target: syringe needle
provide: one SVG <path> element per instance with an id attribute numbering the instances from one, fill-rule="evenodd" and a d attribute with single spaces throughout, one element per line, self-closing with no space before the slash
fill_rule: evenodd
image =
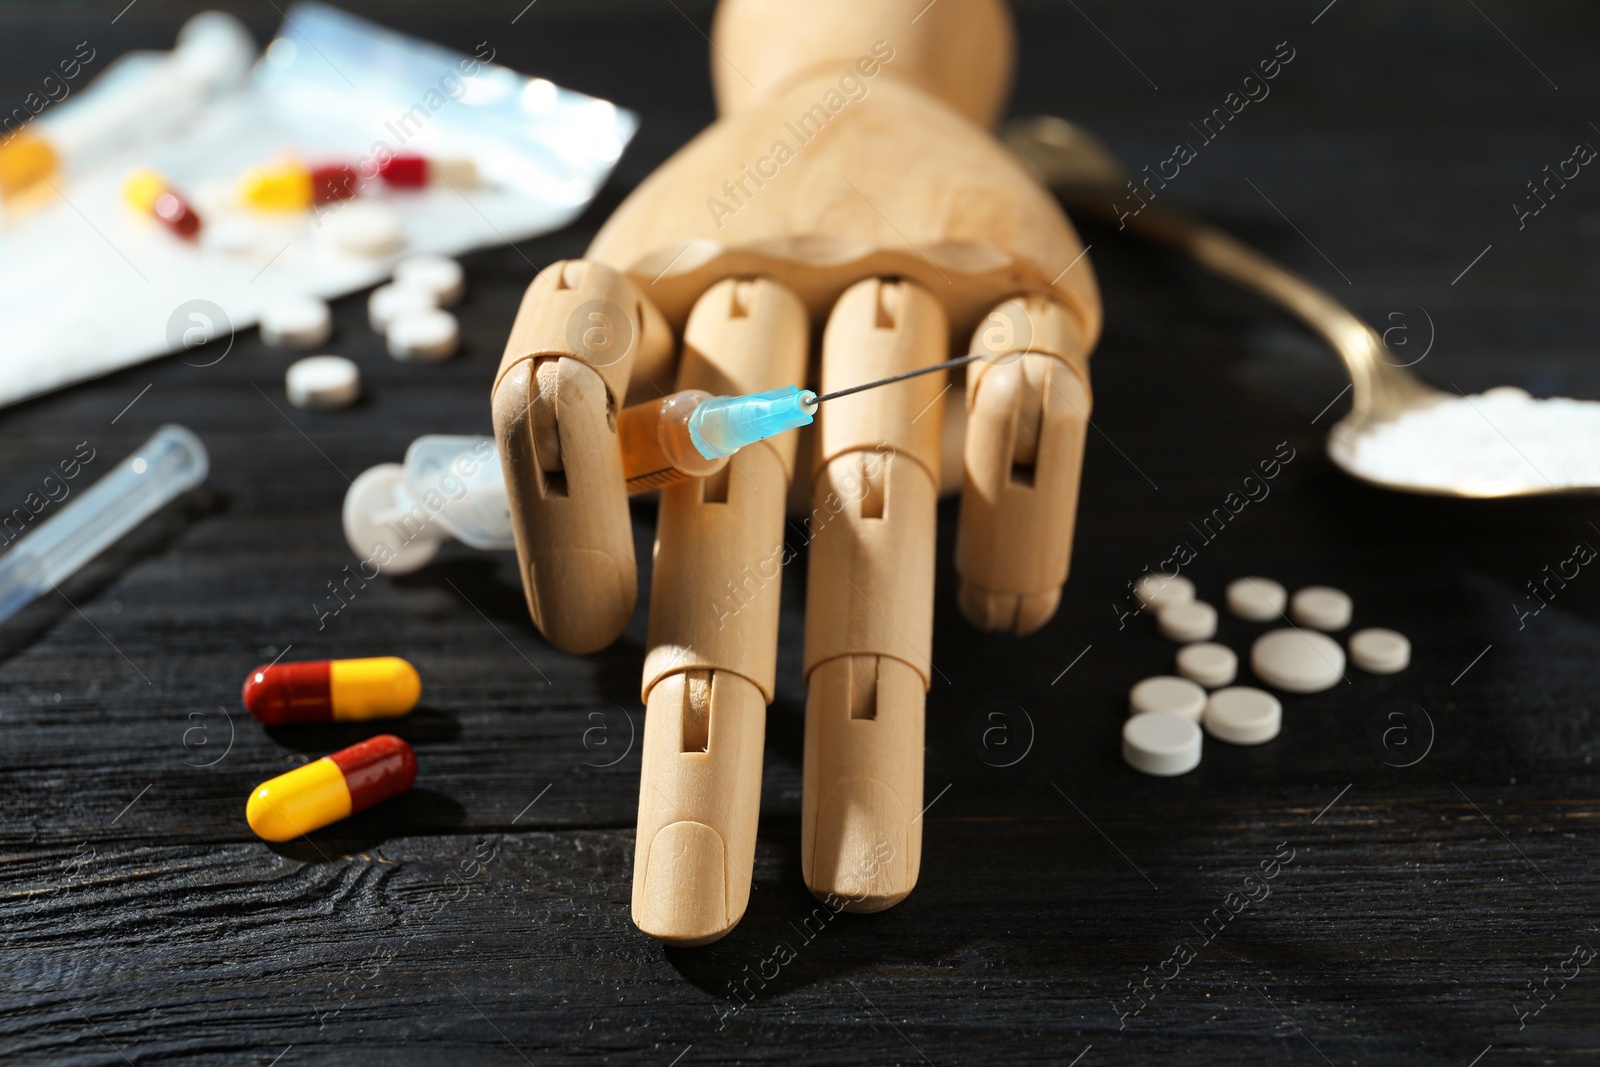
<path id="1" fill-rule="evenodd" d="M 955 368 L 980 359 L 988 358 L 989 353 L 974 353 L 888 377 L 860 384 L 815 397 L 816 404 L 839 398 L 930 373 Z"/>
<path id="2" fill-rule="evenodd" d="M 204 481 L 209 463 L 207 452 L 198 437 L 182 426 L 169 424 L 160 428 L 148 441 L 65 507 L 20 538 L 0 560 L 0 622 L 4 621 L 40 594 L 58 585 L 172 499 Z"/>

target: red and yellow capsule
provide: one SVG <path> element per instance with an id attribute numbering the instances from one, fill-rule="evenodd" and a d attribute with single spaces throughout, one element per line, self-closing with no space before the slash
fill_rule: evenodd
<path id="1" fill-rule="evenodd" d="M 416 778 L 417 766 L 414 752 L 405 741 L 392 735 L 379 735 L 307 764 L 263 783 L 253 792 L 247 804 L 246 815 L 250 827 L 259 837 L 272 842 L 285 842 L 341 820 L 409 790 Z"/>
<path id="2" fill-rule="evenodd" d="M 395 154 L 379 160 L 376 171 L 377 176 L 389 185 L 399 188 L 423 188 L 432 185 L 475 186 L 479 182 L 476 164 L 469 158 L 433 158 L 412 154 Z"/>
<path id="3" fill-rule="evenodd" d="M 274 211 L 299 210 L 354 197 L 360 192 L 360 180 L 354 168 L 341 162 L 310 167 L 297 163 L 286 163 L 276 166 L 250 170 L 241 178 L 240 194 L 244 202 L 255 208 Z"/>
<path id="4" fill-rule="evenodd" d="M 404 716 L 414 709 L 421 695 L 421 680 L 415 668 L 406 660 L 396 657 L 278 663 L 260 667 L 250 673 L 242 688 L 243 703 L 251 715 L 268 726 L 277 726 L 334 721 L 356 721 Z"/>
<path id="5" fill-rule="evenodd" d="M 182 196 L 159 174 L 151 170 L 138 170 L 129 174 L 123 182 L 123 198 L 132 206 L 153 216 L 175 234 L 186 239 L 194 239 L 201 227 L 201 218 Z"/>

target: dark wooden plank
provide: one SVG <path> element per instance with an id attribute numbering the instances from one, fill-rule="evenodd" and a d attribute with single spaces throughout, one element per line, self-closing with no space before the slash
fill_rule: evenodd
<path id="1" fill-rule="evenodd" d="M 1412 808 L 1397 809 L 1361 782 L 1324 815 L 1270 793 L 1242 813 L 1236 800 L 1208 798 L 1202 782 L 1180 799 L 1186 818 L 1151 818 L 1083 798 L 1093 825 L 1044 787 L 1032 794 L 1029 817 L 931 819 L 925 883 L 905 906 L 880 917 L 835 916 L 797 887 L 791 820 L 777 819 L 762 840 L 751 914 L 731 937 L 703 951 L 664 950 L 638 937 L 627 919 L 631 835 L 613 830 L 409 837 L 343 852 L 360 834 L 322 841 L 334 861 L 251 845 L 54 847 L 7 866 L 5 884 L 32 890 L 8 908 L 13 1007 L 0 1031 L 19 1053 L 104 1057 L 108 1041 L 150 1059 L 205 1053 L 268 1058 L 287 1045 L 314 1061 L 339 1048 L 363 1063 L 407 1053 L 431 1063 L 456 1050 L 494 1061 L 564 1062 L 635 1053 L 665 1061 L 692 1043 L 698 1062 L 909 1062 L 1002 1041 L 1008 1061 L 1061 1063 L 1092 1042 L 1098 1060 L 1215 1059 L 1244 1048 L 1303 1063 L 1317 1047 L 1334 1062 L 1461 1058 L 1516 1034 L 1521 987 L 1594 938 L 1574 913 L 1532 899 L 1594 899 L 1593 865 L 1567 845 L 1597 808 L 1537 795 L 1474 797 L 1493 823 L 1449 787 L 1419 789 Z M 1594 985 L 1580 981 L 1560 993 L 1517 1040 L 1527 1052 L 1593 1054 Z M 1147 968 L 1165 973 L 1141 1011 L 1127 984 L 1143 982 Z M 1197 953 L 1180 974 L 1164 964 L 1181 941 Z M 94 952 L 63 952 L 62 924 Z M 1232 916 L 1230 891 L 1257 898 Z M 1288 860 L 1266 880 L 1259 865 L 1276 856 Z M 999 900 L 997 870 L 1017 872 Z"/>

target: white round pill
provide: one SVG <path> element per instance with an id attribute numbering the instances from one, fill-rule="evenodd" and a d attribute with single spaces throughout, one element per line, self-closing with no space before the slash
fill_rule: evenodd
<path id="1" fill-rule="evenodd" d="M 1393 674 L 1405 670 L 1409 665 L 1411 650 L 1410 642 L 1404 635 L 1392 630 L 1381 628 L 1366 628 L 1351 634 L 1348 641 L 1350 659 L 1358 667 L 1373 674 Z"/>
<path id="2" fill-rule="evenodd" d="M 1232 581 L 1226 588 L 1226 604 L 1229 611 L 1239 618 L 1260 622 L 1277 620 L 1282 614 L 1287 601 L 1287 592 L 1283 585 L 1270 579 L 1256 576 L 1249 576 Z"/>
<path id="3" fill-rule="evenodd" d="M 406 312 L 431 310 L 439 306 L 437 300 L 431 292 L 419 287 L 393 283 L 377 287 L 369 296 L 368 305 L 369 324 L 375 333 L 386 334 L 389 326 L 395 317 Z"/>
<path id="4" fill-rule="evenodd" d="M 1278 629 L 1263 635 L 1256 640 L 1252 648 L 1251 665 L 1254 672 L 1260 679 L 1278 689 L 1301 693 L 1318 692 L 1333 687 L 1343 676 L 1345 656 L 1339 644 L 1325 635 L 1314 631 L 1297 629 Z"/>
<path id="5" fill-rule="evenodd" d="M 1157 617 L 1158 627 L 1162 635 L 1179 642 L 1205 641 L 1215 636 L 1218 618 L 1215 608 L 1205 601 L 1192 600 L 1160 607 Z"/>
<path id="6" fill-rule="evenodd" d="M 459 342 L 459 327 L 456 318 L 448 312 L 436 309 L 420 311 L 409 311 L 395 316 L 390 322 L 386 336 L 389 354 L 396 359 L 405 362 L 431 363 L 447 359 L 456 352 Z"/>
<path id="7" fill-rule="evenodd" d="M 1199 721 L 1206 701 L 1206 692 L 1192 680 L 1172 676 L 1156 676 L 1143 680 L 1132 687 L 1129 693 L 1129 715 L 1139 715 L 1160 711 L 1181 715 L 1194 721 Z"/>
<path id="8" fill-rule="evenodd" d="M 1135 585 L 1135 593 L 1143 606 L 1158 609 L 1166 605 L 1194 600 L 1195 595 L 1195 587 L 1189 579 L 1176 575 L 1169 577 L 1156 573 L 1144 575 Z"/>
<path id="9" fill-rule="evenodd" d="M 299 360 L 289 366 L 286 375 L 286 389 L 289 401 L 295 406 L 307 409 L 334 409 L 346 407 L 355 402 L 360 396 L 360 372 L 355 363 L 345 357 L 330 355 L 320 355 Z"/>
<path id="10" fill-rule="evenodd" d="M 279 348 L 304 349 L 318 346 L 326 342 L 331 334 L 332 325 L 330 308 L 326 302 L 314 296 L 305 295 L 286 298 L 266 305 L 262 310 L 260 320 L 260 333 L 263 341 L 269 346 Z"/>
<path id="11" fill-rule="evenodd" d="M 1282 707 L 1277 698 L 1262 690 L 1250 687 L 1230 687 L 1217 690 L 1209 696 L 1202 721 L 1205 731 L 1220 740 L 1239 745 L 1256 745 L 1272 740 L 1281 731 Z"/>
<path id="12" fill-rule="evenodd" d="M 420 254 L 405 257 L 396 264 L 393 281 L 399 285 L 422 289 L 433 294 L 438 306 L 443 307 L 453 306 L 461 299 L 464 289 L 464 272 L 459 262 L 447 256 L 428 254 Z"/>
<path id="13" fill-rule="evenodd" d="M 1124 760 L 1135 769 L 1154 776 L 1177 776 L 1192 770 L 1200 762 L 1202 737 L 1199 725 L 1191 718 L 1163 711 L 1156 711 L 1131 717 L 1124 723 L 1122 748 Z"/>
<path id="14" fill-rule="evenodd" d="M 326 213 L 323 231 L 327 239 L 345 251 L 365 256 L 380 257 L 395 253 L 404 246 L 404 230 L 398 213 L 389 205 L 380 201 L 358 199 L 343 202 Z"/>
<path id="15" fill-rule="evenodd" d="M 1303 625 L 1326 631 L 1337 631 L 1349 625 L 1353 610 L 1352 598 L 1340 590 L 1324 586 L 1310 586 L 1296 591 L 1290 602 L 1290 612 L 1293 619 Z"/>
<path id="16" fill-rule="evenodd" d="M 1176 665 L 1180 675 L 1208 688 L 1215 688 L 1229 685 L 1236 679 L 1238 660 L 1232 649 L 1220 644 L 1202 641 L 1186 645 L 1177 652 Z"/>

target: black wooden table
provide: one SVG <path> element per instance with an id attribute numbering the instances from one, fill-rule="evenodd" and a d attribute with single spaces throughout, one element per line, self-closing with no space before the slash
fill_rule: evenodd
<path id="1" fill-rule="evenodd" d="M 369 582 L 318 627 L 351 557 L 337 517 L 348 479 L 426 432 L 488 433 L 487 388 L 518 297 L 539 266 L 580 252 L 623 194 L 709 119 L 705 4 L 651 0 L 609 5 L 510 0 L 465 11 L 403 3 L 356 10 L 467 51 L 487 39 L 504 62 L 640 110 L 644 128 L 599 202 L 569 231 L 469 257 L 464 355 L 438 368 L 395 364 L 365 326 L 362 298 L 336 304 L 336 348 L 361 363 L 369 396 L 347 413 L 305 413 L 282 403 L 283 355 L 246 333 L 215 367 L 163 360 L 0 412 L 0 502 L 9 510 L 80 442 L 118 458 L 167 420 L 193 427 L 213 456 L 209 482 L 0 630 L 0 1058 L 16 1063 L 1070 1063 L 1591 1064 L 1600 1060 L 1600 963 L 1579 963 L 1600 946 L 1600 805 L 1595 795 L 1600 576 L 1586 568 L 1533 617 L 1526 585 L 1600 537 L 1600 510 L 1585 500 L 1474 504 L 1395 495 L 1352 482 L 1324 458 L 1322 436 L 1349 404 L 1335 358 L 1283 316 L 1186 264 L 1099 227 L 1084 227 L 1107 303 L 1072 578 L 1059 616 L 1025 641 L 975 634 L 958 615 L 949 556 L 955 508 L 941 510 L 934 687 L 928 697 L 925 850 L 920 887 L 902 906 L 873 917 L 820 914 L 799 878 L 803 561 L 787 569 L 778 696 L 770 714 L 755 888 L 744 923 L 707 949 L 665 950 L 629 923 L 644 606 L 614 648 L 586 659 L 555 653 L 530 624 L 510 557 L 451 548 L 418 575 Z M 1064 112 L 1098 129 L 1135 167 L 1157 163 L 1284 41 L 1295 57 L 1167 190 L 1335 292 L 1390 335 L 1430 382 L 1471 392 L 1510 381 L 1540 394 L 1600 396 L 1600 177 L 1585 171 L 1519 231 L 1512 203 L 1580 140 L 1600 146 L 1600 24 L 1580 3 L 1520 10 L 1502 0 L 1397 6 L 1309 0 L 1292 4 L 1025 5 L 1016 113 Z M 1411 670 L 1287 700 L 1283 736 L 1258 750 L 1208 742 L 1200 769 L 1174 781 L 1138 776 L 1118 756 L 1128 685 L 1171 664 L 1149 618 L 1118 619 L 1131 580 L 1182 542 L 1204 597 L 1243 573 L 1352 592 L 1359 624 L 1398 627 L 1416 646 Z M 293 658 L 404 654 L 426 678 L 424 707 L 395 728 L 417 747 L 422 776 L 405 799 L 281 848 L 251 836 L 242 809 L 252 785 L 366 731 L 262 730 L 239 711 L 245 671 L 283 653 Z M 0 11 L 0 102 L 29 92 L 40 56 L 168 45 L 189 4 L 99 5 Z M 1267 496 L 1202 533 L 1202 520 L 1263 460 L 1292 451 Z M 269 4 L 239 8 L 263 39 L 279 19 Z M 1224 618 L 1221 638 L 1243 649 L 1258 628 Z M 640 561 L 648 561 L 653 511 L 635 510 Z"/>

